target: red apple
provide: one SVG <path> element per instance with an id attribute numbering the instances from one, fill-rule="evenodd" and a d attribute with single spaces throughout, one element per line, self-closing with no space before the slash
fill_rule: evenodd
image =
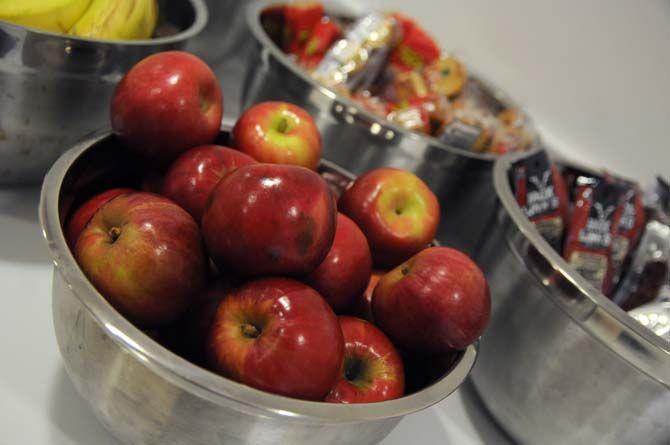
<path id="1" fill-rule="evenodd" d="M 341 330 L 336 316 L 322 297 L 311 288 L 295 280 L 284 278 L 265 278 L 247 283 L 222 301 L 217 310 L 208 340 L 208 352 L 214 371 L 255 388 L 286 396 L 311 400 L 322 400 L 332 387 L 338 375 L 343 359 L 344 343 Z"/>
<path id="2" fill-rule="evenodd" d="M 321 294 L 336 312 L 342 311 L 351 305 L 353 299 L 364 291 L 370 279 L 372 264 L 371 255 L 366 238 L 356 224 L 347 217 L 338 213 L 335 235 L 331 248 L 323 262 L 305 278 L 306 282 Z"/>
<path id="3" fill-rule="evenodd" d="M 491 306 L 488 286 L 482 271 L 468 256 L 454 249 L 443 247 L 433 247 L 424 250 L 383 276 L 377 285 L 373 294 L 372 305 L 375 322 L 400 347 L 415 351 L 439 354 L 466 348 L 482 334 L 489 320 Z"/>
<path id="4" fill-rule="evenodd" d="M 327 184 L 317 173 L 302 167 L 272 164 L 252 164 L 241 167 L 225 176 L 214 189 L 202 219 L 203 234 L 209 252 L 220 271 L 231 270 L 242 276 L 267 275 L 303 275 L 312 271 L 322 262 L 329 250 L 335 234 L 336 214 L 334 201 Z"/>
<path id="5" fill-rule="evenodd" d="M 373 270 L 366 288 L 365 291 L 356 296 L 349 309 L 349 313 L 355 316 L 366 320 L 374 324 L 374 319 L 372 311 L 372 296 L 375 288 L 381 278 L 386 272 L 379 270 Z"/>
<path id="6" fill-rule="evenodd" d="M 166 163 L 174 159 L 189 148 L 213 142 L 219 132 L 223 111 L 223 100 L 220 86 L 216 77 L 207 64 L 192 54 L 178 51 L 170 51 L 152 55 L 139 62 L 127 72 L 114 91 L 111 107 L 111 120 L 113 129 L 127 147 L 143 157 L 157 162 Z"/>
<path id="7" fill-rule="evenodd" d="M 324 401 L 339 403 L 365 403 L 378 402 L 394 399 L 402 396 L 404 391 L 404 376 L 403 363 L 397 350 L 388 338 L 377 327 L 366 321 L 355 317 L 340 316 L 339 320 L 344 338 L 344 360 L 339 379 L 326 397 Z"/>
<path id="8" fill-rule="evenodd" d="M 297 165 L 316 170 L 321 156 L 321 140 L 319 130 L 310 115 L 300 107 L 286 102 L 263 102 L 247 109 L 237 121 L 233 129 L 233 139 L 236 147 L 261 162 Z"/>
<path id="9" fill-rule="evenodd" d="M 396 266 L 429 245 L 435 237 L 439 221 L 440 210 L 438 200 L 429 188 L 416 176 L 408 171 L 392 168 L 379 168 L 362 175 L 344 192 L 339 201 L 339 210 L 353 220 L 362 230 L 369 242 L 375 264 L 379 267 L 388 268 Z"/>
<path id="10" fill-rule="evenodd" d="M 170 200 L 150 193 L 137 192 L 118 196 L 100 207 L 81 234 L 75 246 L 75 255 L 80 266 L 91 281 L 116 309 L 131 320 L 142 326 L 156 326 L 166 324 L 176 319 L 187 309 L 193 297 L 200 289 L 204 281 L 206 262 L 198 226 L 190 215 Z"/>
<path id="11" fill-rule="evenodd" d="M 190 149 L 181 155 L 170 167 L 165 176 L 163 183 L 163 194 L 180 205 L 192 215 L 196 221 L 200 223 L 209 195 L 222 177 L 229 172 L 243 165 L 251 164 L 256 162 L 253 158 L 239 151 L 216 145 L 206 145 Z"/>
<path id="12" fill-rule="evenodd" d="M 80 234 L 86 225 L 101 206 L 117 196 L 128 193 L 132 193 L 134 190 L 127 188 L 114 188 L 101 193 L 91 198 L 79 207 L 71 217 L 68 223 L 66 233 L 66 239 L 71 249 L 73 249 Z"/>

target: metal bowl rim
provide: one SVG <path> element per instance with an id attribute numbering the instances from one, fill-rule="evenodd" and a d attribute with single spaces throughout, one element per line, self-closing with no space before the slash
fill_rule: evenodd
<path id="1" fill-rule="evenodd" d="M 348 108 L 356 109 L 356 115 L 363 115 L 368 119 L 416 141 L 427 142 L 428 146 L 454 154 L 479 160 L 493 162 L 502 155 L 488 153 L 478 153 L 461 148 L 445 144 L 433 136 L 422 134 L 402 127 L 365 109 L 359 104 L 349 99 L 328 88 L 310 76 L 304 70 L 298 66 L 270 39 L 260 23 L 259 17 L 263 10 L 270 6 L 287 3 L 279 0 L 254 0 L 247 6 L 246 19 L 251 33 L 260 45 L 271 53 L 273 57 L 294 74 L 313 88 L 330 101 L 343 104 Z M 502 97 L 507 102 L 522 110 L 528 120 L 532 122 L 527 112 L 493 83 L 477 74 L 473 75 L 473 71 L 468 67 L 469 72 L 479 81 L 492 91 L 498 97 Z M 527 152 L 534 151 L 537 147 L 532 146 Z"/>
<path id="2" fill-rule="evenodd" d="M 670 380 L 667 372 L 670 361 L 670 343 L 661 338 L 637 322 L 572 268 L 563 258 L 541 235 L 525 215 L 515 199 L 508 177 L 508 171 L 515 162 L 526 157 L 516 154 L 512 154 L 499 158 L 494 165 L 493 180 L 497 196 L 507 214 L 521 233 L 551 265 L 553 269 L 578 287 L 583 297 L 589 300 L 611 317 L 611 321 L 615 322 L 619 328 L 625 331 L 637 340 L 649 357 L 666 356 L 666 361 L 661 367 L 656 362 L 640 360 L 632 361 L 618 353 L 612 346 L 616 341 L 616 337 L 605 329 L 595 332 L 585 325 L 580 319 L 569 312 L 564 306 L 557 304 L 560 308 L 591 336 L 603 344 L 615 354 L 666 387 L 670 388 Z"/>
<path id="3" fill-rule="evenodd" d="M 67 34 L 42 30 L 35 28 L 12 23 L 7 21 L 0 20 L 0 28 L 5 27 L 12 29 L 21 30 L 31 34 L 49 37 L 67 42 L 81 42 L 103 46 L 120 47 L 129 46 L 127 47 L 159 46 L 172 44 L 187 40 L 199 34 L 206 27 L 209 17 L 208 9 L 203 0 L 181 0 L 190 3 L 193 8 L 195 17 L 193 22 L 190 26 L 176 34 L 164 37 L 149 39 L 119 40 L 120 39 L 98 39 L 74 36 Z"/>
<path id="4" fill-rule="evenodd" d="M 43 233 L 54 262 L 54 273 L 59 273 L 67 285 L 106 334 L 145 365 L 173 383 L 218 405 L 234 405 L 241 410 L 250 409 L 291 420 L 318 423 L 357 423 L 399 417 L 427 408 L 447 397 L 463 383 L 475 363 L 479 343 L 471 345 L 461 353 L 460 358 L 440 380 L 418 392 L 397 399 L 384 402 L 348 405 L 299 400 L 264 392 L 215 374 L 192 363 L 165 348 L 149 337 L 114 309 L 86 278 L 76 262 L 66 242 L 60 222 L 59 209 L 59 197 L 63 181 L 71 167 L 82 154 L 99 142 L 112 135 L 107 129 L 84 140 L 63 154 L 52 167 L 45 179 L 41 192 L 39 218 Z"/>

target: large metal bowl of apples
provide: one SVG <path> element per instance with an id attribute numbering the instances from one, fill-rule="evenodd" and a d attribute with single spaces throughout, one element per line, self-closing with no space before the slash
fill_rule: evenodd
<path id="1" fill-rule="evenodd" d="M 380 442 L 404 416 L 433 405 L 456 390 L 469 374 L 477 354 L 477 343 L 489 320 L 491 297 L 482 271 L 465 253 L 433 243 L 439 222 L 439 200 L 415 174 L 395 168 L 376 168 L 357 178 L 322 157 L 321 137 L 313 120 L 305 110 L 286 102 L 262 103 L 245 110 L 231 130 L 220 130 L 223 102 L 217 78 L 205 63 L 188 53 L 170 52 L 149 56 L 131 69 L 118 84 L 111 99 L 111 130 L 92 136 L 62 155 L 44 180 L 39 214 L 44 234 L 54 260 L 53 315 L 57 341 L 69 377 L 105 427 L 124 443 L 257 444 L 370 444 Z"/>

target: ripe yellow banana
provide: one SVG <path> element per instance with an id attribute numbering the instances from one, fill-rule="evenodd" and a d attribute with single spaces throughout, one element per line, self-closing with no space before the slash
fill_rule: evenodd
<path id="1" fill-rule="evenodd" d="M 91 4 L 91 0 L 0 0 L 0 20 L 6 21 L 20 25 L 53 32 L 67 32 L 73 25 L 84 13 Z"/>
<path id="2" fill-rule="evenodd" d="M 81 18 L 74 25 L 68 32 L 74 36 L 107 39 L 143 39 L 151 37 L 156 26 L 158 15 L 158 8 L 156 0 L 92 0 L 91 5 Z"/>

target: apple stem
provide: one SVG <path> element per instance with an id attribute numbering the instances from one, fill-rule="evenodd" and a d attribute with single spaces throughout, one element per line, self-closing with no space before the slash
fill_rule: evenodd
<path id="1" fill-rule="evenodd" d="M 116 241 L 119 237 L 121 234 L 121 229 L 118 227 L 112 227 L 109 231 L 108 233 L 111 239 L 112 243 Z"/>
<path id="2" fill-rule="evenodd" d="M 281 133 L 285 133 L 287 131 L 288 127 L 288 122 L 286 118 L 281 118 L 277 125 L 277 131 Z"/>
<path id="3" fill-rule="evenodd" d="M 261 333 L 259 329 L 254 325 L 250 323 L 246 323 L 241 326 L 241 330 L 243 335 L 248 338 L 257 338 L 260 334 Z"/>

